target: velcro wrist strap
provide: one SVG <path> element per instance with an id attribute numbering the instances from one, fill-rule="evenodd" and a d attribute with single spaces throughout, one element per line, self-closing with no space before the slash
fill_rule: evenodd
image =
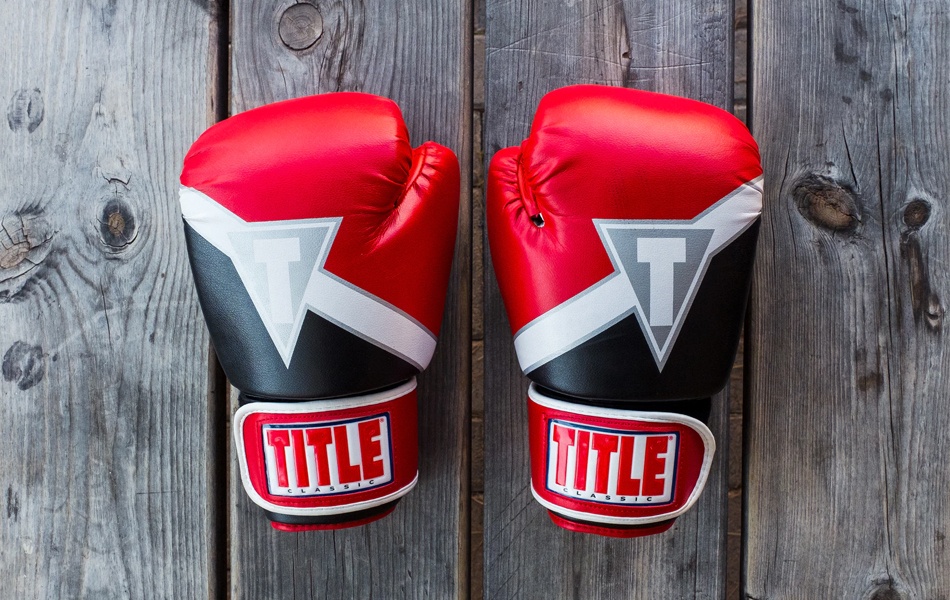
<path id="1" fill-rule="evenodd" d="M 705 484 L 715 451 L 715 440 L 707 426 L 692 417 L 674 413 L 611 409 L 565 402 L 546 396 L 532 384 L 529 390 L 529 432 L 531 456 L 532 491 L 536 499 L 551 511 L 573 520 L 619 527 L 648 525 L 675 518 L 695 503 Z"/>
<path id="2" fill-rule="evenodd" d="M 384 392 L 349 398 L 292 403 L 252 402 L 241 407 L 234 416 L 234 434 L 243 485 L 247 493 L 256 504 L 275 513 L 302 516 L 329 516 L 364 510 L 390 502 L 406 494 L 417 482 L 417 404 L 416 383 L 414 379 L 398 387 Z"/>

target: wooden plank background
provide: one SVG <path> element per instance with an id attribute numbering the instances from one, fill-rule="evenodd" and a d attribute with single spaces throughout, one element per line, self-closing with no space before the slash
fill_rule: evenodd
<path id="1" fill-rule="evenodd" d="M 751 39 L 744 38 L 744 6 L 721 0 L 579 0 L 569 3 L 486 0 L 249 0 L 32 2 L 20 0 L 3 5 L 0 27 L 9 37 L 0 50 L 0 151 L 0 598 L 682 598 L 932 600 L 950 597 L 948 454 L 950 354 L 942 337 L 950 255 L 946 203 L 950 181 L 950 94 L 944 67 L 950 63 L 950 6 L 941 2 L 753 0 Z M 525 392 L 487 251 L 481 212 L 485 163 L 497 149 L 522 141 L 541 95 L 557 86 L 585 82 L 627 86 L 694 97 L 744 114 L 746 41 L 753 85 L 747 108 L 763 153 L 768 190 L 746 342 L 745 390 L 738 369 L 733 387 L 715 400 L 712 424 L 720 449 L 706 493 L 668 534 L 628 542 L 567 533 L 553 526 L 529 492 Z M 188 271 L 176 194 L 181 159 L 194 138 L 214 121 L 267 102 L 333 90 L 360 90 L 392 97 L 402 106 L 414 145 L 430 138 L 454 148 L 461 161 L 463 194 L 453 278 L 436 359 L 420 380 L 420 483 L 389 518 L 365 527 L 330 533 L 277 534 L 240 488 L 229 429 L 235 403 L 213 358 Z M 744 454 L 744 483 L 735 464 Z"/>
<path id="2" fill-rule="evenodd" d="M 436 356 L 419 381 L 420 447 L 420 482 L 389 517 L 363 527 L 332 532 L 281 533 L 273 530 L 243 491 L 238 474 L 231 473 L 230 569 L 232 598 L 463 598 L 468 594 L 470 319 L 470 185 L 471 139 L 470 124 L 471 6 L 466 0 L 356 1 L 311 5 L 282 2 L 240 0 L 232 3 L 231 113 L 239 112 L 273 101 L 320 92 L 359 90 L 392 98 L 401 106 L 414 146 L 431 139 L 454 149 L 463 167 L 459 237 L 447 305 Z M 318 13 L 323 24 L 309 32 L 302 25 L 309 19 L 316 25 Z M 292 46 L 307 46 L 296 51 L 284 43 L 293 38 Z"/>
<path id="3" fill-rule="evenodd" d="M 950 184 L 950 96 L 946 73 L 950 58 L 950 5 L 943 2 L 841 2 L 756 0 L 753 13 L 751 122 L 763 152 L 767 198 L 749 329 L 746 596 L 749 600 L 781 598 L 930 599 L 950 597 L 950 561 L 945 540 L 950 522 L 950 444 L 950 353 L 943 329 L 950 257 L 947 207 Z"/>
<path id="4" fill-rule="evenodd" d="M 198 3 L 59 1 L 5 3 L 0 13 L 0 28 L 7 36 L 0 54 L 0 93 L 6 118 L 0 121 L 0 351 L 2 358 L 0 438 L 0 596 L 7 598 L 201 598 L 217 593 L 225 574 L 219 565 L 221 515 L 216 509 L 214 467 L 223 463 L 213 439 L 222 419 L 209 405 L 215 379 L 209 376 L 209 347 L 186 258 L 177 196 L 177 178 L 184 153 L 193 139 L 215 119 L 217 25 L 212 11 Z"/>
<path id="5" fill-rule="evenodd" d="M 527 381 L 521 374 L 513 352 L 512 337 L 491 268 L 485 267 L 484 309 L 485 511 L 485 597 L 494 599 L 539 598 L 724 598 L 725 591 L 728 393 L 715 397 L 710 425 L 720 444 L 704 494 L 694 508 L 676 521 L 671 533 L 632 540 L 620 540 L 572 533 L 554 526 L 530 492 L 526 399 Z M 486 122 L 484 135 L 487 159 L 500 148 L 522 143 L 539 100 L 549 90 L 574 83 L 597 83 L 686 95 L 731 110 L 733 86 L 732 3 L 708 0 L 617 2 L 587 0 L 571 3 L 548 3 L 538 0 L 522 3 L 487 0 Z M 485 262 L 490 263 L 486 243 Z"/>

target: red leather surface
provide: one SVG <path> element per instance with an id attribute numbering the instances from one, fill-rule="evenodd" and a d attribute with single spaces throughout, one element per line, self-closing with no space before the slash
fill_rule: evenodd
<path id="1" fill-rule="evenodd" d="M 417 414 L 417 393 L 414 389 L 409 393 L 389 401 L 356 408 L 308 413 L 281 414 L 277 413 L 253 413 L 244 420 L 242 431 L 250 481 L 255 491 L 265 500 L 279 506 L 299 508 L 351 506 L 357 503 L 381 498 L 397 491 L 410 484 L 418 473 Z M 386 413 L 390 419 L 391 451 L 393 470 L 392 482 L 368 490 L 322 496 L 290 497 L 273 495 L 268 492 L 264 456 L 262 426 L 273 424 L 319 424 L 353 420 Z"/>
<path id="2" fill-rule="evenodd" d="M 731 114 L 710 105 L 683 98 L 621 88 L 582 85 L 556 89 L 541 100 L 529 137 L 521 146 L 497 151 L 490 164 L 487 205 L 487 223 L 493 262 L 513 332 L 609 275 L 613 269 L 591 219 L 691 219 L 745 182 L 762 175 L 757 145 L 743 124 Z M 545 226 L 535 226 L 529 217 L 540 212 Z"/>
<path id="3" fill-rule="evenodd" d="M 595 516 L 623 518 L 646 518 L 669 514 L 686 506 L 690 496 L 695 489 L 701 472 L 705 449 L 701 436 L 693 429 L 680 423 L 643 421 L 609 418 L 559 410 L 543 406 L 529 399 L 528 420 L 531 463 L 532 487 L 541 498 L 557 506 Z M 569 497 L 552 491 L 547 487 L 548 451 L 548 437 L 549 425 L 552 419 L 608 430 L 638 433 L 670 433 L 678 435 L 678 441 L 672 499 L 665 504 L 643 505 L 625 505 Z M 581 405 L 577 405 L 578 411 L 585 408 Z M 648 482 L 644 481 L 644 490 Z"/>
<path id="4" fill-rule="evenodd" d="M 329 271 L 405 311 L 438 335 L 457 229 L 459 193 L 459 166 L 453 151 L 429 141 L 413 151 L 399 108 L 389 99 L 361 93 L 333 93 L 295 99 L 264 106 L 234 116 L 211 127 L 195 142 L 185 159 L 181 182 L 206 194 L 243 219 L 250 222 L 330 217 L 344 218 L 325 265 Z"/>

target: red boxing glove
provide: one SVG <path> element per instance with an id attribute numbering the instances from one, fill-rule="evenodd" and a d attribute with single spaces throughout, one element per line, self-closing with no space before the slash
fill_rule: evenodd
<path id="1" fill-rule="evenodd" d="M 727 383 L 745 310 L 761 208 L 762 173 L 757 146 L 742 122 L 719 108 L 687 99 L 627 89 L 585 85 L 554 90 L 541 100 L 529 137 L 520 147 L 502 149 L 493 158 L 489 171 L 487 222 L 492 259 L 512 329 L 519 364 L 533 383 L 528 394 L 533 493 L 557 524 L 568 529 L 618 537 L 632 537 L 661 532 L 694 503 L 705 484 L 716 447 L 706 423 L 711 397 Z"/>
<path id="2" fill-rule="evenodd" d="M 415 375 L 428 365 L 434 350 L 442 316 L 458 221 L 459 167 L 453 152 L 430 141 L 413 150 L 398 107 L 390 100 L 362 93 L 333 93 L 276 103 L 236 115 L 210 128 L 191 146 L 181 175 L 181 204 L 191 265 L 201 305 L 220 362 L 231 383 L 242 392 L 233 428 L 243 484 L 251 499 L 266 510 L 275 527 L 282 530 L 333 529 L 367 523 L 388 514 L 417 481 L 417 432 Z"/>

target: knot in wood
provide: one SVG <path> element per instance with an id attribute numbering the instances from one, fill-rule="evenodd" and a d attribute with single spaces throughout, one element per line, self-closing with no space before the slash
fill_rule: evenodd
<path id="1" fill-rule="evenodd" d="M 937 331 L 941 329 L 942 325 L 942 321 L 945 311 L 940 302 L 939 296 L 932 292 L 928 297 L 925 311 L 925 315 L 927 326 L 933 331 Z"/>
<path id="2" fill-rule="evenodd" d="M 803 177 L 795 184 L 792 193 L 799 210 L 806 219 L 817 226 L 835 232 L 853 232 L 861 224 L 856 193 L 847 185 L 817 174 L 810 174 Z"/>
<path id="3" fill-rule="evenodd" d="M 41 346 L 37 345 L 31 345 L 22 341 L 17 341 L 7 350 L 0 365 L 0 372 L 5 381 L 14 382 L 21 391 L 27 390 L 38 384 L 45 377 L 46 370 L 45 355 Z"/>
<path id="4" fill-rule="evenodd" d="M 922 199 L 914 199 L 904 208 L 903 219 L 905 224 L 909 227 L 914 229 L 918 229 L 928 221 L 931 213 L 931 207 L 930 203 Z"/>
<path id="5" fill-rule="evenodd" d="M 121 212 L 115 211 L 108 216 L 108 225 L 111 235 L 117 236 L 124 233 L 126 224 Z"/>
<path id="6" fill-rule="evenodd" d="M 136 236 L 136 225 L 134 216 L 129 206 L 120 198 L 112 198 L 106 204 L 100 217 L 100 234 L 103 243 L 113 249 L 121 249 L 132 243 Z"/>
<path id="7" fill-rule="evenodd" d="M 0 247 L 0 269 L 12 269 L 21 263 L 27 256 L 31 249 L 30 244 L 26 241 L 22 241 L 5 248 Z"/>
<path id="8" fill-rule="evenodd" d="M 904 600 L 902 595 L 890 584 L 885 584 L 875 589 L 871 595 L 869 600 Z"/>
<path id="9" fill-rule="evenodd" d="M 7 111 L 7 119 L 9 128 L 14 132 L 19 131 L 34 132 L 40 125 L 44 117 L 44 103 L 40 89 L 21 89 L 14 93 Z"/>
<path id="10" fill-rule="evenodd" d="M 0 215 L 0 303 L 15 301 L 22 298 L 21 293 L 26 288 L 28 283 L 42 276 L 43 269 L 37 269 L 43 264 L 51 249 L 50 242 L 54 234 L 45 219 L 42 210 L 37 208 L 26 208 L 8 215 Z M 25 277 L 28 273 L 32 273 L 32 277 Z"/>
<path id="11" fill-rule="evenodd" d="M 290 49 L 297 51 L 304 50 L 315 44 L 322 34 L 323 22 L 320 12 L 314 5 L 307 3 L 298 3 L 287 8 L 282 14 L 279 21 L 278 32 L 282 43 Z"/>

